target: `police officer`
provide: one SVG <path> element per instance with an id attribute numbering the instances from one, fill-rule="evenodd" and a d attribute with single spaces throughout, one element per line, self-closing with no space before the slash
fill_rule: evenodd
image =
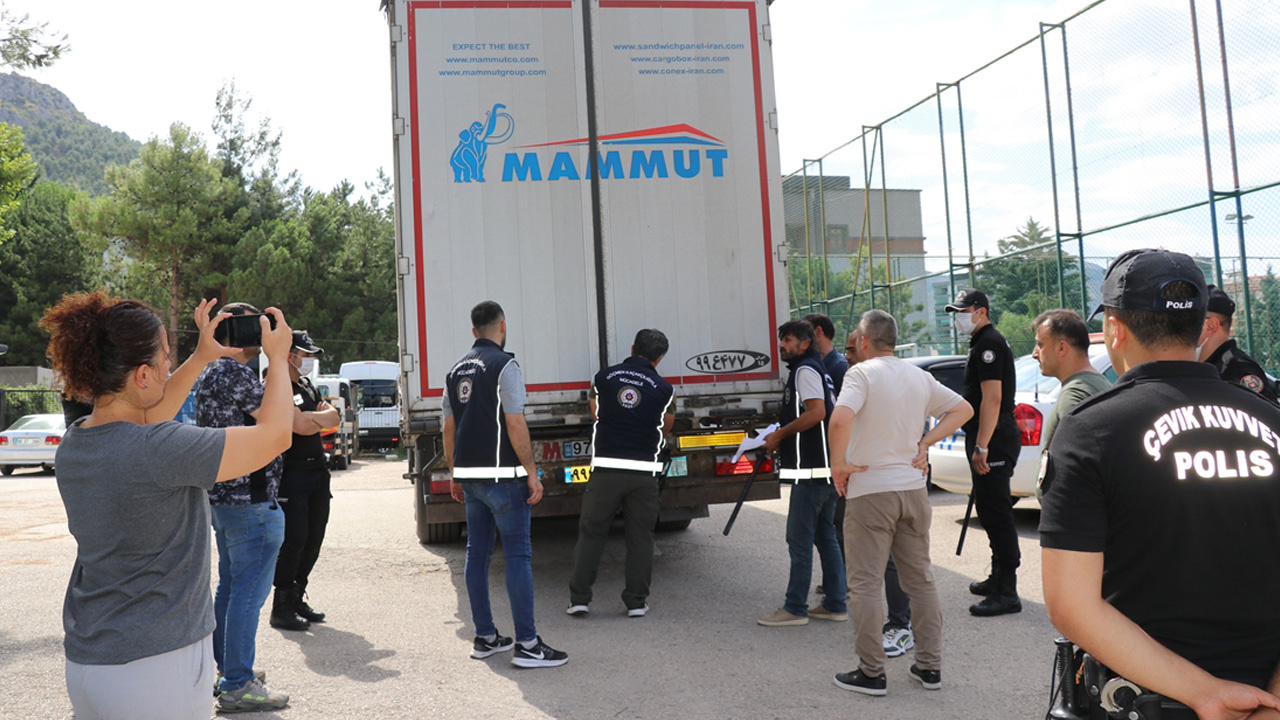
<path id="1" fill-rule="evenodd" d="M 836 494 L 832 479 L 827 441 L 827 426 L 834 404 L 831 382 L 816 351 L 812 326 L 802 319 L 785 322 L 778 330 L 780 358 L 788 363 L 789 374 L 780 409 L 781 427 L 764 438 L 764 450 L 779 453 L 779 479 L 794 483 L 790 495 L 786 536 L 791 562 L 788 585 L 783 607 L 757 620 L 758 624 L 772 627 L 808 624 L 810 617 L 844 622 L 848 619 L 845 566 L 835 537 L 834 516 Z M 820 556 L 825 594 L 822 604 L 808 608 L 809 583 L 812 578 L 813 551 L 816 544 Z"/>
<path id="2" fill-rule="evenodd" d="M 966 455 L 970 457 L 975 510 L 988 535 L 992 556 L 992 569 L 989 578 L 970 584 L 970 592 L 986 598 L 970 606 L 970 612 L 979 617 L 1021 612 L 1021 604 L 1016 588 L 1016 571 L 1020 564 L 1020 551 L 1012 510 L 1010 481 L 1021 447 L 1020 434 L 1013 414 L 1016 385 L 1012 352 L 1007 342 L 990 321 L 990 302 L 982 290 L 963 289 L 945 310 L 953 313 L 958 330 L 972 337 L 965 370 L 962 395 L 975 410 L 975 416 L 964 425 Z"/>
<path id="3" fill-rule="evenodd" d="M 1061 421 L 1042 467 L 1043 506 L 1040 526 L 1045 604 L 1054 626 L 1098 661 L 1104 676 L 1116 675 L 1157 696 L 1164 719 L 1249 717 L 1253 708 L 1280 708 L 1280 698 L 1259 689 L 1280 690 L 1280 534 L 1280 435 L 1280 410 L 1256 395 L 1219 379 L 1211 367 L 1194 361 L 1208 293 L 1201 270 L 1188 255 L 1161 250 L 1132 250 L 1118 257 L 1108 269 L 1102 288 L 1103 333 L 1113 365 L 1122 374 L 1114 388 L 1085 400 Z M 1124 716 L 1127 696 L 1119 696 L 1112 717 Z"/>
<path id="4" fill-rule="evenodd" d="M 570 590 L 569 615 L 586 616 L 599 563 L 612 520 L 621 506 L 625 525 L 626 543 L 625 586 L 621 595 L 629 617 L 643 617 L 648 611 L 647 601 L 652 573 L 654 544 L 653 532 L 659 513 L 658 475 L 664 468 L 659 458 L 674 421 L 673 387 L 655 369 L 669 347 L 667 337 L 657 329 L 641 329 L 635 336 L 629 359 L 600 371 L 593 380 L 591 404 L 593 423 L 591 475 L 583 496 Z"/>
<path id="5" fill-rule="evenodd" d="M 289 630 L 306 630 L 312 622 L 323 622 L 325 615 L 308 606 L 304 597 L 310 574 L 318 558 L 330 513 L 330 474 L 327 467 L 320 430 L 339 424 L 338 411 L 324 400 L 309 378 L 315 366 L 315 356 L 323 353 L 304 330 L 295 330 L 286 368 L 292 383 L 295 416 L 291 447 L 285 452 L 278 492 L 279 502 L 284 509 L 285 533 L 275 567 L 273 608 L 269 621 L 271 626 Z"/>
<path id="6" fill-rule="evenodd" d="M 452 473 L 451 494 L 456 501 L 465 502 L 468 537 L 464 575 L 476 634 L 471 656 L 479 660 L 514 649 L 512 665 L 529 668 L 558 666 L 567 663 L 568 655 L 543 643 L 535 629 L 530 529 L 531 507 L 542 499 L 543 489 L 535 467 L 529 432 L 523 413 L 526 395 L 521 371 L 512 354 L 504 351 L 507 331 L 504 312 L 498 303 L 484 300 L 471 310 L 472 334 L 477 338 L 470 351 L 454 364 L 446 376 L 446 395 L 443 405 L 443 444 Z M 515 627 L 515 639 L 501 636 L 494 625 L 489 599 L 489 566 L 497 537 L 501 538 L 506 564 L 506 585 Z"/>
<path id="7" fill-rule="evenodd" d="M 802 318 L 813 326 L 815 348 L 822 360 L 823 365 L 832 381 L 833 396 L 838 397 L 850 363 L 834 346 L 835 329 L 831 318 L 823 313 L 811 313 Z M 843 525 L 845 514 L 845 497 L 837 495 L 834 518 L 837 542 L 843 557 L 847 557 L 844 540 Z M 825 589 L 819 585 L 816 591 L 821 594 Z"/>
<path id="8" fill-rule="evenodd" d="M 1216 367 L 1222 379 L 1239 384 L 1250 390 L 1263 396 L 1273 403 L 1278 403 L 1276 387 L 1259 364 L 1239 347 L 1231 334 L 1235 303 L 1226 292 L 1214 285 L 1208 285 L 1208 299 L 1203 330 L 1200 338 L 1199 357 L 1204 361 Z"/>

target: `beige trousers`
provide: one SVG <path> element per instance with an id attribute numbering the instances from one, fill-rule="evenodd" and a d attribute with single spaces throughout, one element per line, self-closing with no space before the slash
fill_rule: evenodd
<path id="1" fill-rule="evenodd" d="M 848 499 L 845 518 L 846 566 L 850 593 L 849 610 L 855 626 L 855 647 L 863 674 L 873 677 L 883 674 L 886 660 L 881 629 L 885 616 L 883 580 L 886 565 L 891 553 L 898 570 L 901 587 L 910 600 L 916 664 L 923 670 L 941 670 L 942 612 L 933 576 L 930 555 L 930 534 L 932 511 L 926 488 L 916 490 L 878 493 Z"/>

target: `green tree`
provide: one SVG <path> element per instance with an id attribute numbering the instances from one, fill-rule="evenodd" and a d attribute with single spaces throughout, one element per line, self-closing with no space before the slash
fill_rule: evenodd
<path id="1" fill-rule="evenodd" d="M 852 330 L 863 312 L 873 307 L 889 310 L 898 322 L 899 344 L 923 342 L 927 339 L 927 323 L 922 320 L 913 320 L 909 317 L 923 310 L 923 304 L 914 302 L 911 286 L 897 285 L 888 292 L 881 288 L 876 289 L 874 306 L 871 301 L 871 293 L 867 292 L 873 276 L 881 286 L 886 276 L 884 261 L 869 263 L 868 250 L 850 258 L 850 266 L 841 272 L 832 272 L 827 261 L 819 257 L 795 256 L 788 264 L 788 274 L 793 307 L 797 309 L 797 317 L 813 312 L 824 312 L 832 318 L 836 333 L 835 342 L 839 345 Z M 902 281 L 905 277 L 899 273 L 894 282 Z"/>
<path id="2" fill-rule="evenodd" d="M 0 9 L 0 30 L 4 35 L 0 40 L 0 64 L 17 69 L 48 67 L 70 49 L 66 36 L 57 37 L 50 33 L 47 23 L 33 23 L 27 14 L 19 15 L 6 9 Z"/>
<path id="3" fill-rule="evenodd" d="M 224 237 L 235 220 L 227 218 L 227 205 L 236 197 L 236 185 L 223 176 L 220 163 L 210 158 L 201 138 L 181 123 L 174 123 L 166 139 L 153 138 L 145 144 L 139 157 L 126 167 L 112 167 L 106 172 L 112 193 L 91 203 L 78 204 L 73 214 L 73 223 L 98 236 L 102 247 L 116 252 L 127 284 L 139 283 L 151 289 L 139 295 L 158 303 L 167 311 L 170 328 L 184 327 L 180 320 L 184 307 L 193 307 L 196 297 L 210 285 L 209 277 L 224 272 L 219 255 L 210 251 L 210 238 Z M 162 277 L 164 292 L 154 286 Z"/>
<path id="4" fill-rule="evenodd" d="M 13 234 L 11 240 L 0 247 L 0 276 L 7 280 L 0 284 L 0 339 L 9 345 L 6 364 L 23 365 L 44 365 L 48 338 L 39 328 L 37 322 L 44 310 L 57 302 L 65 294 L 84 290 L 91 286 L 97 261 L 86 249 L 70 221 L 69 207 L 79 194 L 75 191 L 50 182 L 39 182 L 21 194 L 18 207 L 10 218 Z"/>
<path id="5" fill-rule="evenodd" d="M 1269 372 L 1275 374 L 1280 367 L 1280 280 L 1275 275 L 1272 269 L 1269 265 L 1267 271 L 1261 280 L 1258 291 L 1251 302 L 1254 358 Z M 1237 325 L 1234 329 L 1238 332 L 1243 332 L 1243 325 L 1237 315 Z"/>
<path id="6" fill-rule="evenodd" d="M 1065 282 L 1066 307 L 1080 308 L 1080 296 L 1078 263 L 1075 256 L 1063 252 L 1063 277 L 1059 276 L 1057 249 L 1052 244 L 1054 238 L 1052 230 L 1040 224 L 1031 217 L 1016 233 L 997 242 L 998 255 L 1019 254 L 981 265 L 977 273 L 977 286 L 987 294 L 991 302 L 991 318 L 1004 333 L 999 321 L 1005 312 L 1032 319 L 1045 310 L 1060 307 L 1059 283 Z M 1036 247 L 1048 243 L 1048 247 Z"/>
<path id="7" fill-rule="evenodd" d="M 7 219 L 19 205 L 20 194 L 36 179 L 37 167 L 24 148 L 22 129 L 0 121 L 0 245 L 13 236 L 13 230 L 6 226 Z"/>

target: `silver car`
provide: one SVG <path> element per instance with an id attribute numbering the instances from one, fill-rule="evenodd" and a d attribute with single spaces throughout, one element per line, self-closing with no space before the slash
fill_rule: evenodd
<path id="1" fill-rule="evenodd" d="M 21 417 L 6 430 L 0 433 L 0 474 L 7 476 L 12 475 L 15 469 L 22 467 L 41 467 L 47 471 L 54 466 L 56 452 L 66 428 L 63 414 L 34 414 Z"/>

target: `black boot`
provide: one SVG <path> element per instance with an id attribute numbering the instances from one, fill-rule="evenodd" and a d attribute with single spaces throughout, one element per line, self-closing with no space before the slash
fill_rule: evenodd
<path id="1" fill-rule="evenodd" d="M 273 600 L 273 606 L 269 621 L 270 626 L 283 630 L 302 631 L 309 629 L 311 623 L 306 619 L 297 614 L 297 604 L 300 598 L 297 590 L 290 588 L 276 588 Z"/>
<path id="2" fill-rule="evenodd" d="M 984 580 L 971 582 L 969 586 L 969 590 L 973 595 L 984 596 L 988 596 L 996 589 L 998 577 L 995 567 L 997 566 L 993 563 L 992 570 L 988 577 Z"/>
<path id="3" fill-rule="evenodd" d="M 1022 608 L 1021 603 L 1016 591 L 1016 568 L 1001 566 L 997 566 L 993 571 L 993 576 L 996 581 L 992 592 L 980 602 L 970 606 L 970 613 L 976 616 L 995 616 L 1020 612 Z"/>
<path id="4" fill-rule="evenodd" d="M 302 618 L 312 623 L 323 623 L 325 618 L 325 613 L 317 611 L 310 607 L 305 600 L 305 593 L 306 583 L 299 583 L 297 590 L 297 600 L 295 608 L 296 614 Z"/>

